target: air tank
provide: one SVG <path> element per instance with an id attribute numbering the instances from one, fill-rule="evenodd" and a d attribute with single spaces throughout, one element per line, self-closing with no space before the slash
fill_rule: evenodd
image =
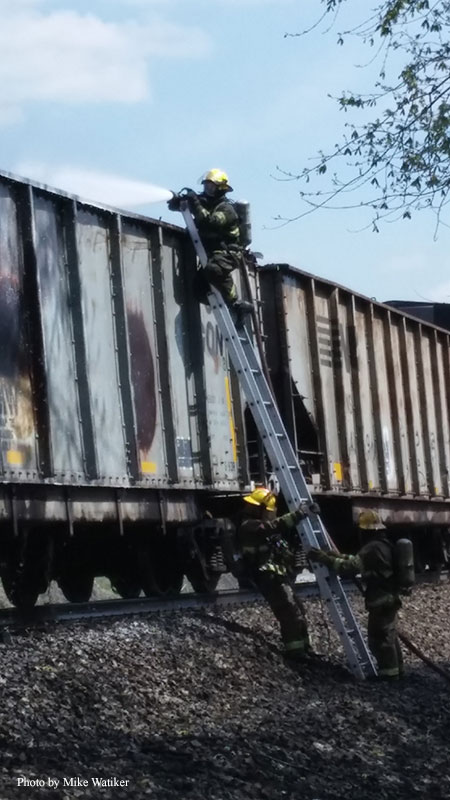
<path id="1" fill-rule="evenodd" d="M 235 201 L 234 205 L 239 218 L 239 223 L 241 239 L 241 243 L 244 247 L 248 247 L 251 243 L 252 237 L 250 211 L 250 203 L 245 200 Z"/>
<path id="2" fill-rule="evenodd" d="M 397 581 L 399 586 L 403 589 L 409 589 L 414 585 L 415 581 L 414 556 L 413 551 L 413 545 L 411 539 L 401 538 L 395 544 L 394 549 L 395 571 Z"/>

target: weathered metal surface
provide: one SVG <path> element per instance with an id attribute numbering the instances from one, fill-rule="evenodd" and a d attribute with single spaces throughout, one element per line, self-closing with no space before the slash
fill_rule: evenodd
<path id="1" fill-rule="evenodd" d="M 449 337 L 447 332 L 395 311 L 336 285 L 286 266 L 270 266 L 259 270 L 260 293 L 263 300 L 263 320 L 269 343 L 273 335 L 280 342 L 280 333 L 275 331 L 275 326 L 282 327 L 286 342 L 287 361 L 283 366 L 302 398 L 306 412 L 312 416 L 317 427 L 322 459 L 320 482 L 310 476 L 316 490 L 341 494 L 369 493 L 370 499 L 415 497 L 425 499 L 444 500 L 449 497 L 450 431 L 450 402 Z M 270 366 L 275 374 L 280 371 L 280 351 L 267 347 Z M 421 507 L 421 519 L 429 524 L 429 516 L 438 513 L 433 502 L 433 512 Z M 445 505 L 439 509 L 440 524 L 449 517 Z M 302 450 L 302 431 L 297 427 L 298 449 Z M 396 522 L 406 512 L 396 509 Z"/>
<path id="2" fill-rule="evenodd" d="M 24 481 L 36 478 L 38 469 L 37 455 L 35 447 L 36 435 L 25 324 L 25 317 L 22 288 L 23 282 L 23 253 L 16 198 L 11 186 L 7 183 L 0 183 L 0 445 L 2 474 L 9 480 Z"/>
<path id="3" fill-rule="evenodd" d="M 192 294 L 192 257 L 185 233 L 171 225 L 101 207 L 12 176 L 0 175 L 0 299 L 3 336 L 0 341 L 0 480 L 51 484 L 191 490 L 204 489 L 236 491 L 243 487 L 241 477 L 245 472 L 245 450 L 238 390 L 231 380 L 227 357 L 207 310 L 200 309 Z M 167 510 L 167 522 L 193 518 L 193 508 L 171 500 Z M 133 512 L 125 510 L 124 518 L 145 519 L 140 508 Z M 48 508 L 54 502 L 50 491 L 43 504 Z M 74 518 L 84 514 L 81 507 L 74 507 Z M 7 500 L 2 514 L 9 515 Z"/>
<path id="4" fill-rule="evenodd" d="M 73 521 L 86 524 L 100 522 L 112 523 L 118 531 L 121 523 L 145 522 L 158 524 L 183 523 L 197 521 L 202 512 L 197 504 L 195 493 L 176 489 L 167 491 L 159 497 L 157 492 L 145 491 L 139 488 L 127 489 L 110 489 L 94 486 L 72 488 L 42 485 L 20 485 L 14 498 L 14 512 L 17 521 L 37 521 L 67 524 L 69 516 Z M 12 521 L 11 486 L 0 485 L 0 521 Z"/>
<path id="5" fill-rule="evenodd" d="M 139 457 L 139 467 L 142 480 L 150 485 L 167 483 L 169 478 L 168 459 L 163 428 L 161 424 L 163 403 L 157 360 L 159 355 L 156 340 L 156 332 L 151 281 L 152 260 L 151 243 L 145 231 L 140 226 L 134 226 L 128 223 L 122 233 L 122 247 L 123 273 L 131 379 L 134 403 L 137 446 Z"/>
<path id="6" fill-rule="evenodd" d="M 34 202 L 34 215 L 36 250 L 36 262 L 40 295 L 41 317 L 42 321 L 50 419 L 52 460 L 55 478 L 65 481 L 82 480 L 84 470 L 76 384 L 76 370 L 72 328 L 69 311 L 70 297 L 65 255 L 61 227 L 58 223 L 58 209 L 52 199 L 36 195 Z"/>

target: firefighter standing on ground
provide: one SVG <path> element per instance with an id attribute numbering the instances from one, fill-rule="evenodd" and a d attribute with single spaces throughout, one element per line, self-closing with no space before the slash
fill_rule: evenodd
<path id="1" fill-rule="evenodd" d="M 403 676 L 403 658 L 396 628 L 397 614 L 401 604 L 395 572 L 393 546 L 386 535 L 386 530 L 377 513 L 371 509 L 360 513 L 358 527 L 368 535 L 368 541 L 356 555 L 345 555 L 313 548 L 306 554 L 310 561 L 322 564 L 340 575 L 355 575 L 360 573 L 365 586 L 365 602 L 368 613 L 368 644 L 378 664 L 378 676 L 384 680 L 397 680 Z"/>
<path id="2" fill-rule="evenodd" d="M 242 557 L 244 575 L 255 584 L 269 604 L 279 623 L 286 656 L 293 659 L 299 659 L 306 655 L 310 649 L 307 625 L 302 608 L 296 598 L 288 576 L 293 563 L 293 558 L 289 540 L 291 534 L 295 534 L 295 526 L 310 513 L 318 513 L 319 509 L 315 504 L 304 506 L 295 511 L 276 518 L 276 498 L 270 490 L 260 487 L 244 498 L 245 504 L 242 520 L 237 533 L 238 547 Z"/>
<path id="3" fill-rule="evenodd" d="M 212 169 L 207 172 L 202 180 L 203 192 L 198 195 L 190 189 L 181 197 L 175 194 L 168 203 L 169 210 L 179 210 L 181 200 L 186 199 L 197 226 L 200 238 L 205 249 L 208 260 L 197 280 L 197 290 L 200 302 L 205 302 L 210 283 L 219 290 L 228 306 L 242 312 L 246 312 L 252 309 L 252 304 L 238 299 L 237 290 L 232 277 L 232 272 L 241 265 L 243 251 L 238 214 L 226 195 L 233 190 L 229 184 L 227 174 L 219 169 Z"/>

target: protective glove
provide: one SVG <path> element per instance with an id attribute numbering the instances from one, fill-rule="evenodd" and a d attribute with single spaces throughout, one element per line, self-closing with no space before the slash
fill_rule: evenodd
<path id="1" fill-rule="evenodd" d="M 307 552 L 306 556 L 311 562 L 315 562 L 319 563 L 323 552 L 318 548 L 312 548 Z"/>
<path id="2" fill-rule="evenodd" d="M 295 522 L 296 523 L 305 518 L 307 514 L 307 508 L 305 504 L 301 504 L 294 512 L 291 512 Z"/>
<path id="3" fill-rule="evenodd" d="M 182 200 L 181 196 L 175 192 L 173 192 L 173 196 L 168 200 L 168 206 L 169 210 L 174 211 L 179 211 L 180 209 L 181 200 Z"/>
<path id="4" fill-rule="evenodd" d="M 295 517 L 295 522 L 298 522 L 311 514 L 319 514 L 320 510 L 319 506 L 313 502 L 308 503 L 302 503 L 293 513 Z"/>
<path id="5" fill-rule="evenodd" d="M 202 207 L 198 197 L 198 194 L 194 191 L 190 189 L 185 191 L 184 197 L 188 203 L 189 208 L 193 213 L 197 209 Z"/>
<path id="6" fill-rule="evenodd" d="M 307 552 L 306 557 L 313 563 L 318 563 L 329 567 L 333 565 L 334 561 L 334 557 L 330 554 L 317 548 L 312 548 Z"/>

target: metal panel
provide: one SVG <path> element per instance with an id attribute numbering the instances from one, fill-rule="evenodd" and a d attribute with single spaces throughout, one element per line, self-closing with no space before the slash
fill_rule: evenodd
<path id="1" fill-rule="evenodd" d="M 406 424 L 405 394 L 402 370 L 400 339 L 400 329 L 398 317 L 389 313 L 384 320 L 384 332 L 386 344 L 387 375 L 391 406 L 391 418 L 393 431 L 398 490 L 401 495 L 412 492 L 412 483 L 408 442 L 408 434 Z M 388 467 L 388 477 L 390 471 Z"/>
<path id="2" fill-rule="evenodd" d="M 345 489 L 361 487 L 359 471 L 357 440 L 358 436 L 357 417 L 355 405 L 350 355 L 350 345 L 348 333 L 350 325 L 349 318 L 352 318 L 351 298 L 337 289 L 330 296 L 330 313 L 332 337 L 331 342 L 337 411 L 338 433 L 340 444 L 340 453 L 339 460 L 342 471 L 342 486 Z"/>
<path id="3" fill-rule="evenodd" d="M 162 395 L 159 372 L 157 368 L 158 349 L 155 337 L 155 323 L 153 309 L 153 298 L 151 288 L 151 255 L 149 237 L 142 229 L 127 223 L 123 229 L 121 246 L 122 252 L 128 338 L 138 451 L 141 476 L 145 483 L 152 484 L 168 483 L 169 476 L 163 420 Z"/>
<path id="4" fill-rule="evenodd" d="M 79 419 L 82 442 L 84 471 L 85 479 L 89 481 L 98 478 L 98 470 L 95 446 L 88 370 L 87 361 L 86 336 L 83 319 L 82 289 L 80 278 L 80 268 L 78 255 L 76 221 L 77 207 L 75 202 L 63 200 L 61 213 L 66 250 L 67 272 L 70 300 L 71 321 L 73 333 L 73 344 L 76 369 L 76 382 L 79 412 Z"/>
<path id="5" fill-rule="evenodd" d="M 111 300 L 110 253 L 108 227 L 101 215 L 79 208 L 77 216 L 77 241 L 84 326 L 86 343 L 87 367 L 95 441 L 100 481 L 108 483 L 128 483 L 122 412 L 117 370 L 116 347 Z"/>
<path id="6" fill-rule="evenodd" d="M 381 462 L 379 466 L 381 477 L 381 485 L 384 492 L 399 494 L 399 486 L 394 434 L 391 411 L 391 390 L 388 372 L 387 341 L 385 327 L 385 320 L 386 316 L 379 313 L 379 309 L 372 305 L 373 313 L 372 319 L 373 329 L 374 357 L 372 376 L 372 396 L 377 396 L 377 406 L 374 410 L 374 414 L 378 441 L 378 452 L 381 458 Z"/>
<path id="7" fill-rule="evenodd" d="M 167 239 L 163 241 L 161 249 L 161 277 L 163 281 L 163 295 L 161 299 L 164 305 L 164 316 L 170 383 L 173 420 L 172 425 L 175 438 L 177 467 L 179 476 L 178 482 L 182 485 L 195 485 L 196 481 L 200 481 L 202 476 L 202 462 L 195 408 L 190 409 L 189 398 L 189 382 L 192 375 L 188 339 L 189 329 L 187 324 L 188 316 L 179 248 L 175 248 L 175 241 Z"/>
<path id="8" fill-rule="evenodd" d="M 437 380 L 435 361 L 436 352 L 433 332 L 420 326 L 419 330 L 420 334 L 422 373 L 421 380 L 422 386 L 423 404 L 424 436 L 424 441 L 429 444 L 426 449 L 428 461 L 428 484 L 430 495 L 443 496 L 444 492 L 440 464 L 439 441 L 442 434 L 442 428 L 438 430 L 436 401 L 438 397 L 438 387 Z"/>
<path id="9" fill-rule="evenodd" d="M 440 472 L 444 497 L 450 497 L 449 467 L 450 463 L 450 425 L 448 413 L 448 403 L 450 395 L 450 376 L 448 373 L 449 341 L 449 337 L 443 334 L 439 334 L 434 330 L 436 346 L 435 380 L 435 395 L 437 408 L 440 455 Z"/>
<path id="10" fill-rule="evenodd" d="M 238 464 L 237 443 L 231 387 L 230 368 L 224 344 L 213 315 L 209 308 L 202 306 L 201 310 L 202 328 L 204 340 L 205 378 L 206 402 L 213 483 L 218 487 L 225 485 L 231 486 L 238 480 Z"/>
<path id="11" fill-rule="evenodd" d="M 336 395 L 333 354 L 333 330 L 330 315 L 328 286 L 322 293 L 323 286 L 315 285 L 315 305 L 319 360 L 319 368 L 321 376 L 322 402 L 324 408 L 325 430 L 327 445 L 329 484 L 331 488 L 338 489 L 342 488 L 342 463 L 338 419 L 338 399 Z"/>
<path id="12" fill-rule="evenodd" d="M 275 324 L 284 324 L 287 329 L 287 339 L 292 377 L 302 397 L 303 402 L 308 412 L 313 415 L 315 414 L 313 379 L 311 359 L 311 351 L 309 338 L 307 308 L 306 307 L 307 299 L 304 287 L 298 286 L 296 281 L 287 276 L 282 282 L 282 294 L 284 310 L 284 318 L 274 320 Z"/>
<path id="13" fill-rule="evenodd" d="M 51 435 L 52 460 L 55 477 L 60 480 L 66 479 L 80 481 L 84 474 L 78 402 L 76 387 L 76 373 L 69 303 L 70 303 L 65 250 L 58 206 L 54 198 L 35 195 L 34 202 L 36 237 L 36 263 L 40 293 L 40 299 L 48 393 Z"/>
<path id="14" fill-rule="evenodd" d="M 417 474 L 417 481 L 415 487 L 415 494 L 428 494 L 427 466 L 425 455 L 422 422 L 422 411 L 420 399 L 420 381 L 418 370 L 416 344 L 416 326 L 411 328 L 408 323 L 405 330 L 406 348 L 406 356 L 408 368 L 410 387 L 411 419 L 410 429 L 413 436 L 413 441 L 412 458 L 415 462 Z"/>
<path id="15" fill-rule="evenodd" d="M 4 478 L 20 481 L 37 478 L 38 471 L 36 447 L 36 436 L 26 338 L 26 325 L 22 289 L 22 246 L 18 224 L 16 202 L 8 182 L 0 182 L 0 389 L 0 449 L 2 474 Z"/>

